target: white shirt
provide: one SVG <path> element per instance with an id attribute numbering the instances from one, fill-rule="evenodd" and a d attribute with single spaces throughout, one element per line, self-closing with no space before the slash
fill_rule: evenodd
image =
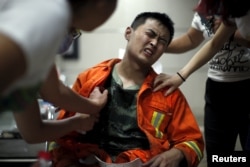
<path id="1" fill-rule="evenodd" d="M 229 39 L 224 45 L 222 49 L 218 52 L 217 52 L 209 63 L 208 77 L 212 79 L 213 80 L 221 82 L 231 82 L 243 80 L 248 79 L 250 78 L 250 52 L 249 48 L 247 48 L 238 44 L 234 41 L 229 42 Z M 202 19 L 201 18 L 197 13 L 195 13 L 193 19 L 192 23 L 192 27 L 198 30 L 203 32 L 203 34 L 204 38 L 208 40 L 212 38 L 213 36 L 212 31 L 207 28 L 206 25 L 207 22 Z"/>
<path id="2" fill-rule="evenodd" d="M 6 35 L 16 42 L 21 48 L 25 54 L 27 66 L 27 70 L 24 75 L 13 84 L 9 86 L 8 90 L 4 93 L 6 95 L 18 89 L 27 88 L 37 87 L 46 77 L 54 62 L 54 59 L 58 51 L 59 47 L 63 40 L 65 35 L 68 31 L 71 14 L 69 6 L 66 0 L 0 0 L 0 32 Z M 15 70 L 15 67 L 12 68 Z"/>

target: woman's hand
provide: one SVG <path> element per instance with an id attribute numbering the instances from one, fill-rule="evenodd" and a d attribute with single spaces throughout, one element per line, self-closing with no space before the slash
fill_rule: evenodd
<path id="1" fill-rule="evenodd" d="M 87 114 L 77 113 L 73 116 L 73 120 L 74 118 L 76 122 L 77 120 L 78 126 L 78 130 L 76 130 L 80 133 L 85 133 L 85 132 L 93 129 L 95 123 L 98 122 L 99 114 L 92 114 L 94 115 Z"/>
<path id="2" fill-rule="evenodd" d="M 180 76 L 176 74 L 174 75 L 170 75 L 162 73 L 160 74 L 155 78 L 153 86 L 154 88 L 153 90 L 154 92 L 159 90 L 165 87 L 168 87 L 167 91 L 165 92 L 165 96 L 169 95 L 170 94 L 175 90 L 184 82 L 182 78 L 180 78 Z"/>
<path id="3" fill-rule="evenodd" d="M 103 89 L 99 87 L 95 87 L 93 91 L 91 93 L 89 97 L 89 99 L 96 107 L 97 108 L 95 113 L 97 113 L 104 107 L 107 102 L 108 97 L 108 93 L 107 89 Z"/>

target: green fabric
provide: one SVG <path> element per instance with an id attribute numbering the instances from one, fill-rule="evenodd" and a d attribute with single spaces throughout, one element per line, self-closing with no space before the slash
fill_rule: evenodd
<path id="1" fill-rule="evenodd" d="M 148 149 L 149 145 L 146 135 L 140 130 L 137 124 L 137 111 L 136 107 L 137 99 L 137 94 L 139 90 L 140 86 L 136 85 L 130 87 L 126 89 L 122 89 L 122 82 L 114 68 L 111 79 L 110 84 L 108 87 L 109 95 L 109 99 L 108 103 L 103 111 L 104 115 L 103 127 L 101 144 L 100 144 L 111 156 L 114 160 L 117 155 L 121 152 L 131 149 L 137 148 Z"/>
<path id="2" fill-rule="evenodd" d="M 78 141 L 83 141 L 98 144 L 100 148 L 103 148 L 111 156 L 114 162 L 116 156 L 120 153 L 127 150 L 137 148 L 145 149 L 149 149 L 149 144 L 148 140 L 146 136 L 139 128 L 137 122 L 137 109 L 136 105 L 137 101 L 137 95 L 140 86 L 136 85 L 131 87 L 128 89 L 123 89 L 121 86 L 122 82 L 114 69 L 112 74 L 109 78 L 106 84 L 105 88 L 108 89 L 109 94 L 108 97 L 108 102 L 104 108 L 101 112 L 99 122 L 95 126 L 93 130 L 89 132 Z"/>

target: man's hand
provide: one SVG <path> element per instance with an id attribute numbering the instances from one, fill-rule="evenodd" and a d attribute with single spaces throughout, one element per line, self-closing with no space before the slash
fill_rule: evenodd
<path id="1" fill-rule="evenodd" d="M 151 159 L 147 162 L 142 165 L 144 167 L 179 167 L 180 162 L 184 159 L 184 154 L 179 149 L 173 148 L 156 156 Z"/>
<path id="2" fill-rule="evenodd" d="M 95 113 L 97 113 L 104 107 L 107 102 L 108 96 L 108 91 L 105 89 L 99 87 L 95 87 L 93 91 L 91 93 L 89 97 L 89 100 L 91 100 L 97 108 L 97 112 Z"/>

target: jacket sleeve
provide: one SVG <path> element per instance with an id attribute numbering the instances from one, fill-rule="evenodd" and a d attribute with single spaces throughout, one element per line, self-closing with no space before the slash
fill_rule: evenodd
<path id="1" fill-rule="evenodd" d="M 170 95 L 170 99 L 171 107 L 173 111 L 173 117 L 172 122 L 173 123 L 169 124 L 168 131 L 169 140 L 171 147 L 173 147 L 181 150 L 184 154 L 186 158 L 189 167 L 193 167 L 197 166 L 203 157 L 204 146 L 204 142 L 203 137 L 198 125 L 195 117 L 192 112 L 188 103 L 184 96 L 179 89 Z"/>

